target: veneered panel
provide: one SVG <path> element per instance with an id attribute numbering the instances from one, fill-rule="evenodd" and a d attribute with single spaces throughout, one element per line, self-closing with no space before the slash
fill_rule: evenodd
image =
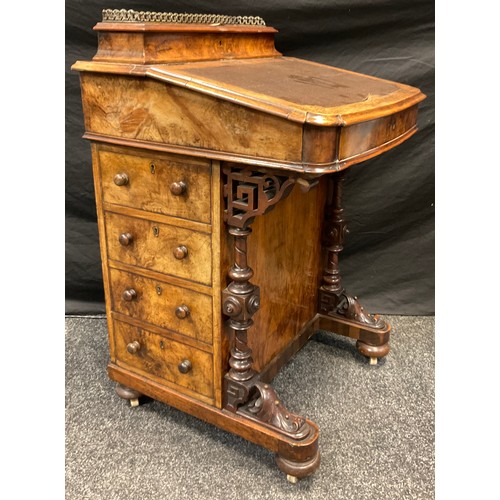
<path id="1" fill-rule="evenodd" d="M 290 161 L 300 161 L 302 154 L 302 126 L 296 123 L 174 85 L 145 78 L 102 74 L 82 73 L 82 93 L 86 127 L 87 131 L 112 136 L 220 151 L 224 151 L 258 157 L 265 157 Z"/>

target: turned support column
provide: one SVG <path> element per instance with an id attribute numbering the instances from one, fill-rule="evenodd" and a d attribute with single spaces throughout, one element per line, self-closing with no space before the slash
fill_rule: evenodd
<path id="1" fill-rule="evenodd" d="M 278 437 L 283 447 L 276 450 L 278 467 L 292 478 L 304 477 L 313 473 L 319 465 L 318 437 L 316 426 L 302 417 L 289 412 L 279 399 L 273 388 L 260 380 L 260 374 L 254 370 L 251 350 L 248 345 L 248 335 L 265 334 L 261 332 L 252 332 L 253 318 L 260 306 L 260 289 L 250 281 L 254 273 L 247 261 L 247 239 L 251 232 L 250 225 L 256 216 L 265 214 L 277 203 L 291 192 L 296 179 L 251 171 L 240 167 L 226 167 L 222 170 L 226 178 L 224 193 L 226 204 L 224 218 L 234 242 L 234 263 L 229 270 L 228 275 L 231 281 L 222 293 L 222 311 L 228 318 L 228 324 L 234 335 L 230 352 L 229 369 L 224 378 L 223 397 L 223 405 L 225 409 L 243 417 L 254 425 L 266 429 Z"/>
<path id="2" fill-rule="evenodd" d="M 249 281 L 253 275 L 253 270 L 247 265 L 247 237 L 251 232 L 250 228 L 229 227 L 229 232 L 234 238 L 235 262 L 227 274 L 232 281 L 222 293 L 223 307 L 223 313 L 229 317 L 228 323 L 234 334 L 234 339 L 229 361 L 230 368 L 225 379 L 226 386 L 225 395 L 225 407 L 232 411 L 237 411 L 238 405 L 247 401 L 250 389 L 254 383 L 254 379 L 257 374 L 252 367 L 253 361 L 247 341 L 248 337 L 248 330 L 253 324 L 252 316 L 256 313 L 260 305 L 260 289 Z"/>
<path id="3" fill-rule="evenodd" d="M 342 199 L 343 185 L 346 172 L 342 171 L 333 179 L 329 179 L 329 184 L 327 206 L 325 216 L 325 224 L 323 238 L 323 243 L 326 247 L 327 251 L 327 262 L 324 270 L 323 281 L 321 290 L 336 295 L 343 292 L 342 280 L 339 267 L 339 254 L 343 249 L 344 240 L 345 236 L 348 232 L 347 223 L 343 215 L 344 210 L 341 205 Z"/>
<path id="4" fill-rule="evenodd" d="M 365 356 L 369 357 L 371 364 L 376 364 L 377 359 L 388 354 L 389 350 L 389 337 L 390 327 L 384 320 L 367 312 L 360 303 L 357 297 L 350 294 L 344 288 L 339 266 L 339 253 L 343 250 L 344 240 L 348 232 L 347 225 L 342 206 L 343 187 L 346 171 L 342 171 L 332 175 L 329 180 L 328 194 L 323 232 L 323 244 L 327 253 L 321 286 L 319 292 L 318 312 L 334 320 L 336 324 L 335 332 L 357 339 L 357 349 Z"/>

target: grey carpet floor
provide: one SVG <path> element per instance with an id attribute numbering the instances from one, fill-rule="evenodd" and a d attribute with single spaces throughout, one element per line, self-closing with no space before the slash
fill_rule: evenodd
<path id="1" fill-rule="evenodd" d="M 275 465 L 274 456 L 266 450 L 161 403 L 150 400 L 134 409 L 114 393 L 114 383 L 107 378 L 107 326 L 104 318 L 66 317 L 66 500 L 187 499 L 332 499 L 377 500 L 434 499 L 434 317 L 386 316 L 393 329 L 391 354 L 377 366 L 371 366 L 359 355 L 350 339 L 319 331 L 276 377 L 273 385 L 289 409 L 313 420 L 320 428 L 321 465 L 314 475 L 294 485 L 289 483 Z"/>

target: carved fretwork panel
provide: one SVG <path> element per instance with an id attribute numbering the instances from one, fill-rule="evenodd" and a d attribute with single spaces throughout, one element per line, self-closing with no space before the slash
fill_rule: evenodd
<path id="1" fill-rule="evenodd" d="M 273 175 L 252 171 L 244 168 L 226 167 L 222 170 L 226 178 L 224 189 L 224 195 L 226 199 L 226 209 L 224 213 L 224 220 L 230 226 L 243 228 L 251 224 L 256 216 L 265 214 L 277 203 L 291 192 L 296 181 L 294 178 Z"/>
<path id="2" fill-rule="evenodd" d="M 339 301 L 339 296 L 333 293 L 323 290 L 321 287 L 319 291 L 318 306 L 318 312 L 323 314 L 327 314 L 335 312 Z"/>
<path id="3" fill-rule="evenodd" d="M 233 381 L 230 377 L 226 376 L 224 380 L 224 394 L 225 398 L 224 405 L 225 408 L 233 412 L 237 411 L 238 407 L 247 401 L 249 397 L 249 392 L 252 384 L 246 384 L 242 381 Z"/>

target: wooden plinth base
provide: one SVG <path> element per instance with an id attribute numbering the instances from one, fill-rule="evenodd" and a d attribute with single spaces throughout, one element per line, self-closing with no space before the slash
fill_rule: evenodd
<path id="1" fill-rule="evenodd" d="M 318 314 L 315 318 L 314 325 L 316 329 L 331 331 L 344 336 L 357 340 L 356 345 L 359 352 L 371 360 L 373 358 L 380 358 L 386 356 L 390 350 L 389 342 L 391 326 L 385 322 L 385 328 L 374 328 L 345 318 L 339 315 L 324 315 Z M 370 364 L 377 364 L 372 362 Z"/>
<path id="2" fill-rule="evenodd" d="M 312 431 L 304 439 L 295 439 L 285 435 L 277 429 L 249 418 L 242 413 L 236 413 L 209 405 L 171 390 L 142 376 L 110 363 L 108 367 L 108 376 L 118 383 L 117 392 L 121 397 L 132 400 L 143 394 L 181 410 L 229 432 L 240 436 L 275 453 L 277 465 L 287 476 L 290 480 L 309 476 L 319 467 L 320 459 L 318 444 L 319 429 L 312 421 L 305 419 Z M 338 318 L 319 314 L 309 321 L 285 350 L 272 360 L 259 375 L 262 382 L 270 382 L 279 371 L 304 345 L 317 330 L 331 331 L 357 340 L 356 346 L 360 352 L 371 360 L 387 355 L 389 351 L 389 343 L 390 326 L 384 329 L 372 329 L 341 317 Z"/>
<path id="3" fill-rule="evenodd" d="M 316 424 L 306 418 L 306 422 L 312 430 L 304 439 L 297 440 L 287 436 L 267 425 L 261 424 L 242 415 L 208 405 L 189 397 L 170 390 L 163 386 L 115 365 L 111 364 L 108 367 L 108 374 L 111 379 L 122 385 L 133 389 L 156 400 L 161 401 L 227 431 L 240 436 L 275 453 L 277 457 L 277 462 L 280 469 L 287 474 L 300 478 L 310 475 L 319 467 L 319 457 L 318 442 L 319 430 Z"/>
<path id="4" fill-rule="evenodd" d="M 271 382 L 284 365 L 301 349 L 313 334 L 319 330 L 325 330 L 357 340 L 356 347 L 361 354 L 369 358 L 370 364 L 377 364 L 376 360 L 387 355 L 390 349 L 389 343 L 391 326 L 387 324 L 387 328 L 383 330 L 379 329 L 374 329 L 364 326 L 341 317 L 335 317 L 318 314 L 312 318 L 280 354 L 273 359 L 262 371 L 260 375 L 260 379 L 265 382 Z"/>

